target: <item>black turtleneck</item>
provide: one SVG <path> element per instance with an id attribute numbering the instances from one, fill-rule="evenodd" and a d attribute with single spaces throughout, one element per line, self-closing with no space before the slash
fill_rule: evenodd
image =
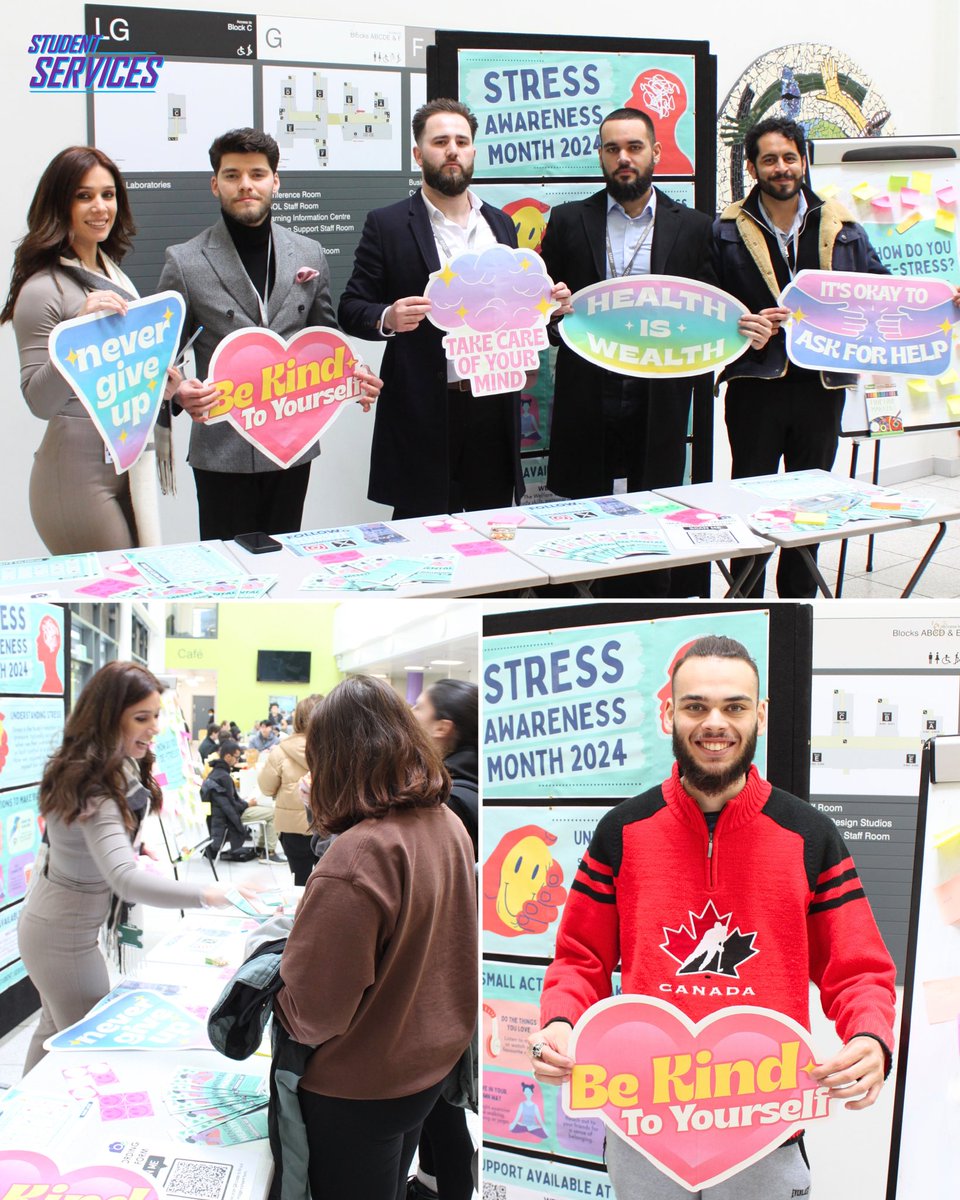
<path id="1" fill-rule="evenodd" d="M 270 211 L 263 222 L 256 226 L 248 226 L 237 221 L 221 209 L 224 222 L 246 271 L 260 297 L 264 298 L 268 259 L 270 269 L 269 288 L 272 292 L 275 281 L 276 267 L 274 254 L 268 255 L 272 233 L 271 216 Z"/>

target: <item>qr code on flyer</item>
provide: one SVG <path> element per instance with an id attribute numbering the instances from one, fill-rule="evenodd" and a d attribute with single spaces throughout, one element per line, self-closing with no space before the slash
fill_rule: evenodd
<path id="1" fill-rule="evenodd" d="M 184 1200 L 222 1200 L 232 1171 L 232 1166 L 228 1164 L 214 1163 L 196 1160 L 174 1159 L 164 1185 L 164 1192 L 168 1198 L 184 1198 Z"/>
<path id="2" fill-rule="evenodd" d="M 483 1200 L 506 1200 L 506 1186 L 499 1184 L 484 1182 L 483 1187 Z"/>
<path id="3" fill-rule="evenodd" d="M 699 527 L 689 527 L 685 529 L 688 540 L 695 545 L 705 545 L 718 546 L 727 545 L 732 546 L 737 544 L 737 539 L 733 532 L 722 526 L 701 526 Z"/>

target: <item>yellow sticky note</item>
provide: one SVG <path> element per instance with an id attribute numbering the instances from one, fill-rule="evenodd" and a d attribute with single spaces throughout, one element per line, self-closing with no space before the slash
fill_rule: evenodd
<path id="1" fill-rule="evenodd" d="M 960 418 L 960 395 L 952 394 L 946 397 L 945 402 L 947 410 L 951 416 Z"/>
<path id="2" fill-rule="evenodd" d="M 852 189 L 852 195 L 858 200 L 866 202 L 870 200 L 873 196 L 877 195 L 877 190 L 867 182 L 865 182 Z"/>
<path id="3" fill-rule="evenodd" d="M 929 395 L 931 391 L 930 382 L 924 378 L 915 378 L 907 380 L 907 386 L 911 395 L 915 397 L 923 397 Z"/>
<path id="4" fill-rule="evenodd" d="M 955 214 L 948 212 L 943 209 L 938 209 L 935 215 L 935 228 L 940 231 L 951 234 L 955 232 L 956 226 L 956 218 Z"/>
<path id="5" fill-rule="evenodd" d="M 817 189 L 817 194 L 823 199 L 828 199 L 836 195 L 839 189 L 836 185 L 829 184 Z"/>
<path id="6" fill-rule="evenodd" d="M 802 525 L 822 526 L 826 525 L 827 517 L 825 513 L 819 512 L 804 512 L 798 511 L 794 513 L 793 520 L 795 524 Z"/>
<path id="7" fill-rule="evenodd" d="M 928 172 L 916 171 L 911 174 L 910 183 L 910 187 L 923 194 L 931 195 L 932 187 L 932 177 Z"/>
<path id="8" fill-rule="evenodd" d="M 936 848 L 944 846 L 956 839 L 960 839 L 960 825 L 954 825 L 934 833 L 933 838 L 933 843 Z"/>
<path id="9" fill-rule="evenodd" d="M 908 177 L 904 176 L 889 176 L 888 189 L 890 191 L 899 192 L 903 187 L 907 187 L 909 183 Z"/>
<path id="10" fill-rule="evenodd" d="M 916 224 L 921 221 L 921 214 L 917 211 L 913 211 L 900 222 L 896 226 L 897 232 L 903 234 Z"/>
<path id="11" fill-rule="evenodd" d="M 955 384 L 958 380 L 958 372 L 952 367 L 951 367 L 939 377 L 937 381 L 941 386 L 949 386 Z"/>

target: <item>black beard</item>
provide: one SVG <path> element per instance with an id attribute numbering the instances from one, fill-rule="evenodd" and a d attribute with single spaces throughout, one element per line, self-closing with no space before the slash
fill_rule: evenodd
<path id="1" fill-rule="evenodd" d="M 651 168 L 648 172 L 638 175 L 636 179 L 630 182 L 622 181 L 604 171 L 605 180 L 608 193 L 614 200 L 622 205 L 643 198 L 651 187 L 653 178 L 653 169 Z"/>
<path id="2" fill-rule="evenodd" d="M 463 194 L 469 186 L 473 175 L 473 163 L 466 167 L 462 167 L 459 174 L 448 173 L 442 168 L 435 168 L 423 161 L 421 168 L 423 180 L 429 187 L 446 196 L 457 196 Z"/>
<path id="3" fill-rule="evenodd" d="M 790 192 L 786 194 L 778 190 L 778 187 L 771 181 L 762 181 L 758 180 L 758 185 L 762 193 L 776 200 L 788 200 L 793 198 L 799 194 L 802 186 L 802 179 L 800 180 L 791 180 L 794 186 Z"/>
<path id="4" fill-rule="evenodd" d="M 679 737 L 675 728 L 672 735 L 672 749 L 680 770 L 680 775 L 688 791 L 692 789 L 709 796 L 720 794 L 736 781 L 747 773 L 754 759 L 757 743 L 757 730 L 756 725 L 746 741 L 740 755 L 730 766 L 718 771 L 710 771 L 704 768 L 690 756 L 685 744 Z"/>

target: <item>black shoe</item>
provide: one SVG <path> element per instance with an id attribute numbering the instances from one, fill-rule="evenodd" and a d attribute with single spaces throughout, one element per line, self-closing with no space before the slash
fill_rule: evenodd
<path id="1" fill-rule="evenodd" d="M 412 1177 L 408 1180 L 406 1194 L 406 1200 L 438 1200 L 438 1193 L 430 1188 L 416 1177 Z"/>

